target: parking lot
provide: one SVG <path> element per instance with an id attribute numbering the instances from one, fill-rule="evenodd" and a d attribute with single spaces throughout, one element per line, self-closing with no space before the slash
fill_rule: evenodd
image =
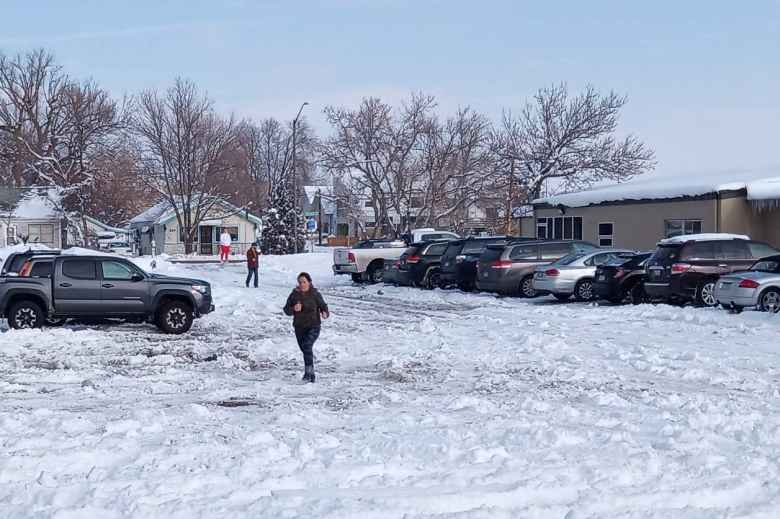
<path id="1" fill-rule="evenodd" d="M 560 303 L 550 297 L 531 300 L 438 290 L 428 291 L 379 285 L 361 286 L 330 274 L 331 254 L 308 255 L 261 258 L 261 289 L 244 289 L 242 266 L 174 266 L 161 262 L 161 271 L 205 278 L 212 283 L 217 311 L 196 322 L 191 333 L 173 339 L 146 325 L 71 324 L 59 329 L 8 331 L 0 334 L 0 497 L 5 517 L 293 517 L 557 517 L 569 519 L 599 517 L 776 517 L 779 505 L 780 387 L 779 316 L 749 311 L 736 316 L 721 310 L 661 305 L 614 306 L 591 303 Z M 333 312 L 316 347 L 318 383 L 301 384 L 302 365 L 288 318 L 280 310 L 300 270 L 310 271 Z"/>

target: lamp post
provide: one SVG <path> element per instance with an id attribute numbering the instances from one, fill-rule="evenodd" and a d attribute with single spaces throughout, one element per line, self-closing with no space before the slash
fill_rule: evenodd
<path id="1" fill-rule="evenodd" d="M 299 225 L 297 207 L 297 171 L 296 167 L 297 137 L 297 125 L 303 109 L 310 103 L 307 102 L 303 102 L 296 116 L 293 121 L 292 134 L 292 188 L 292 196 L 293 210 L 295 213 L 295 223 L 293 231 L 294 245 L 294 253 L 298 254 L 298 241 Z"/>
<path id="2" fill-rule="evenodd" d="M 322 195 L 321 188 L 318 188 L 317 192 L 318 208 L 318 244 L 322 247 Z"/>

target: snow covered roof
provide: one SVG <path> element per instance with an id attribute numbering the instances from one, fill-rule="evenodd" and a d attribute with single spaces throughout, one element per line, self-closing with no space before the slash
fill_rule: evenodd
<path id="1" fill-rule="evenodd" d="M 742 240 L 750 240 L 750 237 L 746 235 L 725 233 L 702 233 L 698 234 L 681 235 L 664 239 L 659 243 L 666 244 L 685 243 L 685 242 L 694 240 L 699 241 L 733 240 L 737 239 Z"/>
<path id="2" fill-rule="evenodd" d="M 162 224 L 175 218 L 175 212 L 171 204 L 167 201 L 163 201 L 146 210 L 133 218 L 129 222 L 130 225 L 136 224 L 153 223 L 157 223 Z M 244 216 L 250 221 L 262 226 L 261 220 L 259 217 L 224 200 L 219 200 L 218 203 L 231 211 L 235 214 Z"/>
<path id="3" fill-rule="evenodd" d="M 144 211 L 130 220 L 129 223 L 132 224 L 155 222 L 172 207 L 168 201 L 162 201 Z"/>
<path id="4" fill-rule="evenodd" d="M 740 173 L 712 173 L 704 175 L 685 175 L 657 177 L 650 175 L 619 184 L 583 191 L 541 198 L 533 201 L 534 204 L 563 205 L 569 207 L 581 207 L 608 202 L 615 202 L 635 200 L 647 200 L 702 196 L 719 192 L 746 189 L 748 200 L 780 199 L 780 177 L 772 177 L 765 171 L 748 171 Z"/>
<path id="5" fill-rule="evenodd" d="M 62 215 L 58 205 L 61 199 L 58 188 L 51 187 L 45 188 L 33 188 L 23 189 L 16 191 L 19 198 L 10 214 L 11 218 L 24 219 L 47 219 L 58 218 Z M 9 211 L 4 214 L 9 216 Z"/>

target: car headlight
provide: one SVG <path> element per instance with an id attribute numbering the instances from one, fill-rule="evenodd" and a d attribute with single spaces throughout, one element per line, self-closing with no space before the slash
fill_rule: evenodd
<path id="1" fill-rule="evenodd" d="M 206 285 L 192 285 L 192 289 L 203 294 L 207 294 L 209 291 L 209 287 Z"/>

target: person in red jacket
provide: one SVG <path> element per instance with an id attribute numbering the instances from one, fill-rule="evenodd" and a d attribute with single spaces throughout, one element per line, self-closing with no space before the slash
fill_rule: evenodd
<path id="1" fill-rule="evenodd" d="M 258 279 L 259 257 L 259 253 L 256 243 L 252 243 L 251 247 L 246 253 L 248 273 L 246 280 L 246 287 L 249 287 L 250 280 L 254 279 L 254 287 L 258 289 Z"/>

